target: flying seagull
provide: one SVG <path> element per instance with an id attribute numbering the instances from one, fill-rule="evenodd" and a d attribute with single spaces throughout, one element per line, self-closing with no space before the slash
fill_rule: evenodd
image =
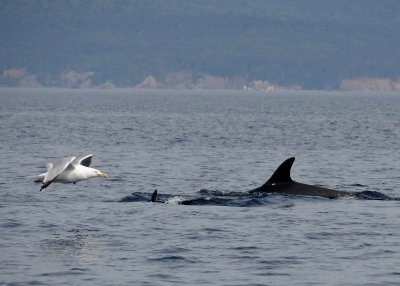
<path id="1" fill-rule="evenodd" d="M 42 182 L 41 191 L 49 186 L 52 182 L 69 183 L 75 183 L 79 181 L 88 179 L 94 177 L 103 177 L 107 179 L 108 175 L 96 169 L 88 167 L 90 166 L 93 155 L 85 155 L 87 156 L 75 157 L 76 156 L 64 158 L 55 163 L 47 163 L 47 172 L 33 177 L 35 182 Z"/>

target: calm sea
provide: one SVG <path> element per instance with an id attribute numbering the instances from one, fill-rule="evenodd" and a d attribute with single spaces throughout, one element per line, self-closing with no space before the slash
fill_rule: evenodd
<path id="1" fill-rule="evenodd" d="M 130 202 L 123 199 L 134 193 L 150 193 L 156 188 L 160 194 L 174 194 L 176 198 L 245 191 L 258 187 L 266 181 L 281 162 L 292 156 L 296 157 L 291 177 L 300 182 L 349 191 L 378 191 L 390 196 L 399 197 L 400 167 L 400 95 L 320 92 L 272 93 L 238 92 L 104 90 L 2 89 L 0 93 L 0 285 L 400 285 L 400 201 L 368 201 L 271 195 L 261 204 L 223 206 L 213 205 L 181 205 L 172 199 L 168 203 Z M 72 185 L 52 184 L 42 193 L 39 186 L 26 177 L 44 172 L 47 163 L 65 156 L 95 154 L 92 166 L 108 173 L 110 179 L 92 179 Z"/>

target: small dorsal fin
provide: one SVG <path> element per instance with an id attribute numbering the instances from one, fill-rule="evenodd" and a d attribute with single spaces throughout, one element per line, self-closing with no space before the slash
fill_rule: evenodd
<path id="1" fill-rule="evenodd" d="M 157 200 L 157 188 L 153 193 L 151 198 L 151 202 L 156 202 Z"/>
<path id="2" fill-rule="evenodd" d="M 266 184 L 282 183 L 291 182 L 292 182 L 292 180 L 290 174 L 291 168 L 293 163 L 295 159 L 295 157 L 291 157 L 283 162 L 276 170 L 274 173 L 267 182 Z"/>

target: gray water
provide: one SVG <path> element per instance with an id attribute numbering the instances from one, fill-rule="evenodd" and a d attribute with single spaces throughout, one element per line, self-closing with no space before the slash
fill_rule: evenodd
<path id="1" fill-rule="evenodd" d="M 195 195 L 202 189 L 224 192 L 241 192 L 260 186 L 270 177 L 279 164 L 289 157 L 296 156 L 291 177 L 300 182 L 349 191 L 377 191 L 393 197 L 400 197 L 399 183 L 400 99 L 399 94 L 373 94 L 306 92 L 289 93 L 144 91 L 126 90 L 48 90 L 1 89 L 0 94 L 0 192 L 0 285 L 400 285 L 400 201 L 364 201 L 352 199 L 330 199 L 274 195 L 262 206 L 239 207 L 231 206 L 187 206 L 176 203 L 120 202 L 123 198 L 135 192 L 150 193 L 154 190 L 183 197 Z M 93 179 L 69 185 L 53 183 L 42 193 L 39 186 L 26 177 L 44 172 L 46 163 L 71 155 L 82 155 L 95 154 L 92 166 L 110 174 L 109 180 Z"/>

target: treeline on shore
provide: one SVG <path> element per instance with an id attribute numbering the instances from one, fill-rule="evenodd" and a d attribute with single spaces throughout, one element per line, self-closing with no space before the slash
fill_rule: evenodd
<path id="1" fill-rule="evenodd" d="M 80 1 L 52 0 L 24 1 L 4 0 L 0 6 L 0 36 L 2 40 L 0 47 L 0 86 L 124 87 L 189 88 L 227 88 L 231 89 L 254 88 L 269 90 L 282 88 L 293 89 L 324 89 L 328 90 L 361 88 L 398 90 L 397 80 L 400 76 L 400 28 L 400 1 L 394 0 L 375 1 L 369 0 L 344 1 L 292 0 L 251 1 L 243 0 L 164 1 L 158 0 L 84 0 Z"/>

